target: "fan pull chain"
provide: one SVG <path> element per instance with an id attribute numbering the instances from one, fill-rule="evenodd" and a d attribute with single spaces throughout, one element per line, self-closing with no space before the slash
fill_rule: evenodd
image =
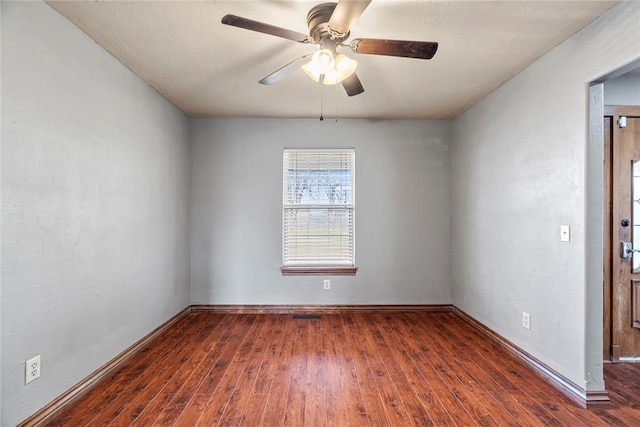
<path id="1" fill-rule="evenodd" d="M 319 81 L 321 91 L 320 92 L 320 116 L 319 120 L 322 121 L 324 120 L 323 113 L 323 88 L 324 74 L 320 74 Z"/>
<path id="2" fill-rule="evenodd" d="M 334 85 L 336 89 L 335 92 L 335 121 L 337 124 L 338 120 L 338 84 L 336 84 Z"/>

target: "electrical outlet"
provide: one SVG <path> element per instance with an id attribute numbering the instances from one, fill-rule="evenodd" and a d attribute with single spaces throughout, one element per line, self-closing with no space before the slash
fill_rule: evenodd
<path id="1" fill-rule="evenodd" d="M 329 279 L 325 279 L 324 282 L 324 290 L 330 290 L 330 281 Z"/>
<path id="2" fill-rule="evenodd" d="M 25 385 L 40 377 L 41 365 L 41 359 L 39 354 L 33 358 L 25 362 Z"/>
<path id="3" fill-rule="evenodd" d="M 529 330 L 531 329 L 531 325 L 530 320 L 531 322 L 530 316 L 531 315 L 525 312 L 522 312 L 522 326 L 527 329 Z"/>

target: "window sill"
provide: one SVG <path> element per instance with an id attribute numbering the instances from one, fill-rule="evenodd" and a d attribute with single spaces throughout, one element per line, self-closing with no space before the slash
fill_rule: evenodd
<path id="1" fill-rule="evenodd" d="M 282 275 L 352 275 L 356 275 L 357 270 L 357 266 L 282 266 L 281 269 Z"/>

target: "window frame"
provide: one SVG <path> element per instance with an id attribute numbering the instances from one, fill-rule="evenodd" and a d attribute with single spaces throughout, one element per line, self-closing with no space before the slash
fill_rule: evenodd
<path id="1" fill-rule="evenodd" d="M 283 161 L 282 170 L 283 174 L 282 183 L 283 188 L 282 203 L 282 215 L 281 219 L 282 233 L 282 262 L 281 271 L 282 275 L 355 275 L 357 271 L 355 263 L 355 211 L 356 207 L 355 190 L 355 148 L 317 148 L 293 149 L 285 148 L 283 151 Z M 339 209 L 342 208 L 352 210 L 350 244 L 352 248 L 351 255 L 351 264 L 345 264 L 333 263 L 327 262 L 326 264 L 313 262 L 305 263 L 294 262 L 286 263 L 285 248 L 287 239 L 286 232 L 286 219 L 287 211 L 293 209 Z M 352 194 L 350 204 L 330 206 L 319 204 L 317 208 L 310 208 L 314 205 L 307 205 L 296 207 L 287 204 L 289 194 L 287 186 L 288 182 L 286 178 L 288 171 L 287 157 L 288 153 L 348 153 L 351 155 L 350 180 Z"/>

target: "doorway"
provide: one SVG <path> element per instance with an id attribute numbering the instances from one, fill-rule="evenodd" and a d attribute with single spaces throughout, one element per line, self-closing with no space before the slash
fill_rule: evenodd
<path id="1" fill-rule="evenodd" d="M 604 278 L 603 305 L 604 309 L 603 340 L 603 360 L 615 362 L 626 361 L 640 361 L 640 106 L 605 106 L 603 122 L 604 140 Z"/>

